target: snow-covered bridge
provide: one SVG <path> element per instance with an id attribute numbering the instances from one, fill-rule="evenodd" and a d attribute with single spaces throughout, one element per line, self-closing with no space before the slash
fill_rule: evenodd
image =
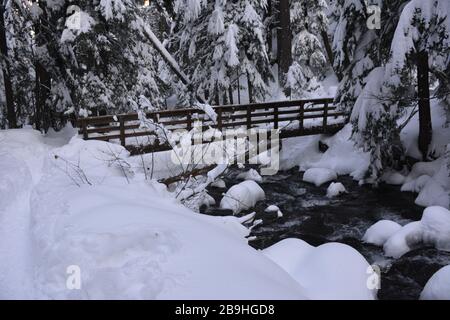
<path id="1" fill-rule="evenodd" d="M 297 100 L 236 105 L 216 106 L 212 108 L 215 113 L 214 118 L 202 109 L 196 108 L 156 111 L 145 114 L 148 120 L 171 131 L 181 129 L 190 130 L 200 121 L 200 128 L 205 131 L 211 128 L 220 130 L 241 128 L 246 129 L 254 128 L 271 130 L 278 129 L 280 138 L 284 138 L 317 134 L 333 134 L 340 130 L 347 121 L 347 114 L 337 110 L 332 98 L 323 98 L 319 99 Z M 133 153 L 141 153 L 167 150 L 171 148 L 169 144 L 161 142 L 153 131 L 141 126 L 141 122 L 137 113 L 112 115 L 82 118 L 78 120 L 79 132 L 85 140 L 100 140 L 120 143 Z M 211 137 L 203 139 L 205 143 L 210 142 Z"/>

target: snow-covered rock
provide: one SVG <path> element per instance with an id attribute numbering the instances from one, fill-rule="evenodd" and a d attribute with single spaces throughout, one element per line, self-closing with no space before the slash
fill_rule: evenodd
<path id="1" fill-rule="evenodd" d="M 244 210 L 247 210 L 255 206 L 256 203 L 261 200 L 264 200 L 265 194 L 262 188 L 255 182 L 251 180 L 247 180 L 231 187 L 226 193 L 222 199 L 220 203 L 220 209 L 228 209 L 232 210 L 234 214 L 236 214 Z"/>
<path id="2" fill-rule="evenodd" d="M 450 177 L 449 179 L 450 172 L 444 155 L 436 160 L 431 162 L 419 162 L 413 165 L 410 173 L 405 179 L 405 181 L 401 188 L 402 191 L 410 191 L 419 193 L 415 201 L 416 204 L 424 207 L 433 206 L 441 206 L 446 208 L 450 208 Z"/>
<path id="3" fill-rule="evenodd" d="M 424 187 L 425 185 L 431 177 L 425 174 L 418 177 L 417 178 L 404 183 L 401 188 L 401 191 L 406 191 L 419 193 Z"/>
<path id="4" fill-rule="evenodd" d="M 301 171 L 306 171 L 307 169 L 320 167 L 330 169 L 334 171 L 339 175 L 349 175 L 358 180 L 362 179 L 369 166 L 370 160 L 370 154 L 363 151 L 355 146 L 354 142 L 350 139 L 352 131 L 352 124 L 347 124 L 342 130 L 330 138 L 324 139 L 319 135 L 291 138 L 283 140 L 283 148 L 280 154 L 280 169 L 285 170 L 298 165 Z M 322 139 L 330 148 L 324 153 L 319 152 L 318 143 Z"/>
<path id="5" fill-rule="evenodd" d="M 256 182 L 262 182 L 262 178 L 260 174 L 254 169 L 251 169 L 247 171 L 239 174 L 238 174 L 236 178 L 240 180 L 252 180 Z"/>
<path id="6" fill-rule="evenodd" d="M 402 174 L 400 172 L 394 171 L 387 171 L 382 175 L 381 180 L 388 184 L 393 185 L 402 185 L 405 181 L 406 177 Z"/>
<path id="7" fill-rule="evenodd" d="M 265 212 L 270 213 L 276 213 L 278 218 L 283 217 L 283 213 L 281 211 L 278 206 L 274 205 L 272 205 L 268 206 L 265 210 Z"/>
<path id="8" fill-rule="evenodd" d="M 335 171 L 330 169 L 322 168 L 312 168 L 305 171 L 303 177 L 303 181 L 304 181 L 315 184 L 317 187 L 329 181 L 331 181 L 337 179 L 337 175 Z"/>
<path id="9" fill-rule="evenodd" d="M 386 256 L 397 258 L 401 257 L 403 255 L 421 243 L 423 238 L 423 232 L 422 225 L 420 221 L 416 221 L 407 224 L 400 229 L 391 236 L 385 243 L 383 247 Z"/>
<path id="10" fill-rule="evenodd" d="M 343 193 L 346 193 L 347 191 L 343 184 L 339 182 L 336 183 L 332 182 L 327 189 L 327 197 L 330 198 L 335 197 Z"/>
<path id="11" fill-rule="evenodd" d="M 450 300 L 450 265 L 441 268 L 429 279 L 420 295 L 420 300 Z"/>
<path id="12" fill-rule="evenodd" d="M 433 206 L 441 206 L 449 209 L 450 200 L 450 196 L 449 192 L 444 189 L 435 179 L 431 178 L 427 180 L 427 181 L 419 193 L 415 201 L 416 204 L 424 207 Z"/>
<path id="13" fill-rule="evenodd" d="M 383 245 L 385 255 L 396 258 L 400 257 L 414 248 L 424 245 L 432 245 L 440 250 L 450 251 L 450 211 L 445 208 L 437 206 L 433 206 L 425 209 L 420 221 L 411 222 L 402 227 L 393 221 L 385 220 L 380 221 L 371 226 L 366 232 L 363 238 L 364 242 L 372 243 L 379 246 Z"/>
<path id="14" fill-rule="evenodd" d="M 338 243 L 329 243 L 316 247 L 314 247 L 301 240 L 292 238 L 283 240 L 262 251 L 275 262 L 293 277 L 304 289 L 308 297 L 312 299 L 376 299 L 376 289 L 369 289 L 368 282 L 371 273 L 369 273 L 371 268 L 363 256 L 350 246 Z"/>
<path id="15" fill-rule="evenodd" d="M 217 203 L 216 202 L 214 198 L 208 194 L 204 194 L 200 200 L 199 206 L 204 206 L 208 207 L 213 206 Z"/>
<path id="16" fill-rule="evenodd" d="M 428 244 L 433 244 L 436 248 L 441 250 L 450 251 L 450 211 L 442 207 L 436 206 L 432 206 L 434 207 L 429 207 L 424 210 L 423 215 L 421 221 L 423 232 L 423 241 Z"/>
<path id="17" fill-rule="evenodd" d="M 401 225 L 393 221 L 387 220 L 382 220 L 377 222 L 367 229 L 362 239 L 364 242 L 373 244 L 379 246 L 383 246 L 388 239 L 395 233 L 403 227 Z"/>
<path id="18" fill-rule="evenodd" d="M 211 183 L 211 186 L 214 187 L 222 189 L 225 189 L 226 188 L 226 184 L 224 180 L 222 179 L 216 179 L 215 181 Z"/>

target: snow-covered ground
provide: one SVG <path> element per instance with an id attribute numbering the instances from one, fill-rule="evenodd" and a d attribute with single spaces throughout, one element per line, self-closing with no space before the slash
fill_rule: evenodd
<path id="1" fill-rule="evenodd" d="M 310 281 L 306 290 L 302 280 L 311 276 L 315 268 L 310 267 L 305 275 L 300 268 L 293 276 L 264 253 L 249 247 L 246 237 L 250 231 L 241 224 L 247 218 L 227 217 L 212 217 L 196 213 L 181 205 L 163 184 L 146 178 L 140 165 L 141 157 L 129 157 L 128 152 L 120 146 L 100 141 L 84 141 L 77 137 L 72 138 L 74 131 L 68 128 L 57 134 L 52 132 L 46 136 L 30 129 L 0 131 L 1 176 L 0 213 L 0 299 L 112 299 L 116 298 L 135 299 L 273 299 L 350 298 L 357 296 L 342 290 L 342 295 L 319 294 L 328 282 L 320 281 L 316 285 Z M 352 273 L 327 267 L 319 270 L 315 279 L 331 279 L 337 275 L 361 288 L 365 286 L 366 278 Z M 317 265 L 336 259 L 345 261 L 350 249 L 329 247 L 314 260 Z M 357 259 L 363 265 L 368 264 L 361 256 Z M 365 293 L 357 298 L 374 298 Z M 75 286 L 79 275 L 81 287 Z"/>
<path id="2" fill-rule="evenodd" d="M 144 179 L 142 175 L 124 166 L 128 156 L 123 147 L 98 141 L 83 141 L 77 137 L 68 142 L 68 137 L 43 137 L 38 133 L 29 129 L 3 131 L 0 133 L 2 162 L 0 168 L 2 180 L 0 199 L 0 297 L 5 298 L 84 298 L 134 298 L 237 299 L 248 298 L 261 299 L 276 298 L 297 299 L 305 297 L 301 287 L 275 264 L 247 244 L 248 230 L 234 217 L 211 217 L 194 213 L 179 204 L 162 184 Z M 69 266 L 79 266 L 81 273 L 81 290 L 67 290 L 66 283 L 69 276 L 67 272 Z M 123 173 L 128 175 L 129 184 Z"/>

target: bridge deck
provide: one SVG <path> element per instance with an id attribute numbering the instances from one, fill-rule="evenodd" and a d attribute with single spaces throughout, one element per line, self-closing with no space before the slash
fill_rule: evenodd
<path id="1" fill-rule="evenodd" d="M 189 109 L 167 110 L 146 113 L 146 117 L 155 123 L 171 131 L 181 129 L 190 130 L 201 121 L 200 128 L 204 131 L 211 129 L 225 130 L 242 128 L 247 129 L 255 128 L 268 130 L 273 129 L 278 129 L 280 133 L 280 138 L 284 138 L 324 133 L 331 134 L 335 133 L 343 127 L 347 121 L 347 114 L 337 111 L 332 98 L 321 99 L 299 100 L 238 105 L 217 106 L 213 108 L 218 117 L 214 120 L 210 119 L 208 115 L 202 110 L 193 108 Z M 160 143 L 157 138 L 155 132 L 142 128 L 137 113 L 82 118 L 78 120 L 79 132 L 85 140 L 100 140 L 120 143 L 133 153 L 139 153 L 168 150 L 170 146 L 165 143 Z"/>

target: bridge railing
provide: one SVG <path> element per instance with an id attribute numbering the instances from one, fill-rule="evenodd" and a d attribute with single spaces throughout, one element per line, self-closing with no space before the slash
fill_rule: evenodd
<path id="1" fill-rule="evenodd" d="M 280 129 L 288 136 L 304 135 L 308 134 L 326 132 L 345 121 L 346 114 L 338 111 L 334 105 L 332 97 L 322 99 L 296 100 L 247 104 L 243 105 L 230 105 L 213 107 L 217 115 L 217 121 L 212 121 L 201 109 L 184 109 L 155 111 L 147 113 L 147 117 L 171 130 L 182 129 L 191 130 L 195 121 L 202 121 L 203 130 L 210 128 L 224 129 L 240 127 L 251 128 L 258 127 Z M 79 132 L 87 141 L 92 139 L 105 141 L 118 140 L 125 147 L 127 138 L 155 135 L 143 127 L 141 130 L 137 113 L 124 114 L 82 118 L 78 119 Z"/>

